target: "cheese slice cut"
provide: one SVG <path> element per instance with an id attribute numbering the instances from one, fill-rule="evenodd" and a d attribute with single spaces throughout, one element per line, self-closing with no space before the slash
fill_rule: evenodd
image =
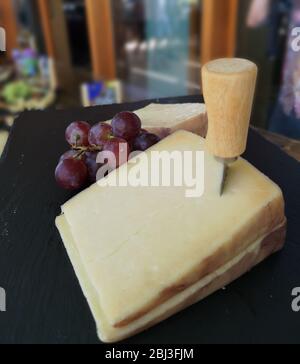
<path id="1" fill-rule="evenodd" d="M 146 152 L 140 163 L 145 164 L 145 159 L 153 151 L 189 151 L 202 150 L 205 155 L 205 187 L 203 197 L 186 198 L 185 187 L 105 187 L 95 184 L 62 206 L 63 215 L 57 218 L 56 223 L 84 292 L 90 304 L 102 340 L 108 342 L 121 340 L 154 324 L 221 287 L 245 272 L 274 251 L 278 250 L 283 244 L 285 220 L 282 192 L 276 185 L 242 158 L 230 168 L 224 193 L 221 197 L 212 186 L 218 169 L 215 160 L 205 151 L 205 141 L 192 133 L 181 131 L 170 136 Z M 111 173 L 107 178 L 107 182 L 130 172 L 135 164 L 128 164 Z M 270 249 L 265 253 L 265 240 L 278 231 L 282 231 L 280 237 L 269 243 Z M 198 168 L 195 163 L 192 168 Z M 248 259 L 249 254 L 253 259 Z"/>
<path id="2" fill-rule="evenodd" d="M 140 118 L 142 122 L 142 127 L 148 131 L 153 133 L 163 138 L 179 130 L 185 130 L 199 135 L 200 136 L 205 137 L 207 133 L 207 128 L 208 122 L 205 104 L 197 103 L 173 104 L 156 104 L 152 103 L 144 108 L 134 111 Z"/>

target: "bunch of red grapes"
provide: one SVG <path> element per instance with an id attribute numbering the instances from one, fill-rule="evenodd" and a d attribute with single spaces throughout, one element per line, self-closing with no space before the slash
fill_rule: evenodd
<path id="1" fill-rule="evenodd" d="M 87 185 L 96 182 L 98 169 L 102 167 L 97 161 L 97 156 L 100 151 L 109 151 L 115 154 L 116 162 L 118 164 L 113 167 L 119 167 L 123 161 L 127 161 L 130 153 L 136 151 L 144 151 L 160 141 L 159 137 L 146 131 L 141 128 L 141 120 L 137 115 L 131 112 L 121 112 L 115 116 L 110 125 L 105 123 L 100 122 L 92 127 L 86 122 L 81 121 L 70 124 L 65 133 L 66 140 L 72 148 L 61 156 L 60 160 L 55 172 L 55 177 L 59 186 L 68 190 L 77 190 Z M 125 157 L 120 160 L 119 156 L 123 153 L 127 153 Z"/>

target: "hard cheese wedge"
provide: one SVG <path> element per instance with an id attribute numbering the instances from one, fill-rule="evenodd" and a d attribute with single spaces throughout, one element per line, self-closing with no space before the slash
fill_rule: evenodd
<path id="1" fill-rule="evenodd" d="M 135 112 L 140 118 L 142 122 L 142 127 L 148 131 L 153 133 L 163 138 L 179 130 L 185 130 L 199 135 L 205 137 L 207 133 L 207 127 L 208 123 L 207 118 L 206 108 L 205 104 L 197 103 L 187 103 L 183 104 L 151 104 L 143 108 L 136 111 Z"/>
<path id="2" fill-rule="evenodd" d="M 240 276 L 269 255 L 283 247 L 285 227 L 284 204 L 281 189 L 247 162 L 241 159 L 232 166 L 227 177 L 226 187 L 222 197 L 212 186 L 217 166 L 213 158 L 205 151 L 205 192 L 201 198 L 187 198 L 182 187 L 102 187 L 96 184 L 75 197 L 62 207 L 63 213 L 56 222 L 82 288 L 94 315 L 101 340 L 107 342 L 119 341 L 143 330 L 196 302 Z M 143 155 L 148 157 L 151 151 L 205 150 L 205 141 L 195 134 L 180 131 L 165 139 Z M 109 174 L 108 180 L 126 173 L 134 166 L 127 165 Z"/>

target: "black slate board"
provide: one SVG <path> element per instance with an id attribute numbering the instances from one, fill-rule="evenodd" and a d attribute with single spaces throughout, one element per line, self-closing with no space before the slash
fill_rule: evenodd
<path id="1" fill-rule="evenodd" d="M 7 290 L 7 312 L 0 312 L 0 343 L 98 343 L 94 322 L 54 223 L 54 219 L 60 211 L 60 205 L 70 198 L 71 194 L 56 187 L 53 174 L 58 158 L 67 148 L 64 138 L 64 130 L 71 121 L 82 119 L 94 122 L 108 119 L 120 110 L 143 107 L 147 102 L 126 105 L 119 105 L 64 111 L 26 112 L 16 121 L 0 164 L 0 286 Z M 232 284 L 225 290 L 221 290 L 205 300 L 149 330 L 127 341 L 127 343 L 175 344 L 228 343 L 300 343 L 300 313 L 292 312 L 292 289 L 300 286 L 300 164 L 251 130 L 246 158 L 282 187 L 285 196 L 288 221 L 288 235 L 285 249 L 272 257 Z M 201 101 L 196 97 L 162 100 L 162 102 L 190 102 Z"/>

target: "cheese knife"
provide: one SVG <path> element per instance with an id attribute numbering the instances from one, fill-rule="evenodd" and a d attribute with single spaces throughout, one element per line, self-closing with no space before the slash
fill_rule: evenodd
<path id="1" fill-rule="evenodd" d="M 207 108 L 208 120 L 208 132 L 206 140 L 207 150 L 220 162 L 223 169 L 220 181 L 220 195 L 222 195 L 224 188 L 229 166 L 233 163 L 245 152 L 246 148 L 251 114 L 256 84 L 258 70 L 256 65 L 249 60 L 236 58 L 226 58 L 214 60 L 206 64 L 202 67 L 202 83 L 204 100 Z"/>

